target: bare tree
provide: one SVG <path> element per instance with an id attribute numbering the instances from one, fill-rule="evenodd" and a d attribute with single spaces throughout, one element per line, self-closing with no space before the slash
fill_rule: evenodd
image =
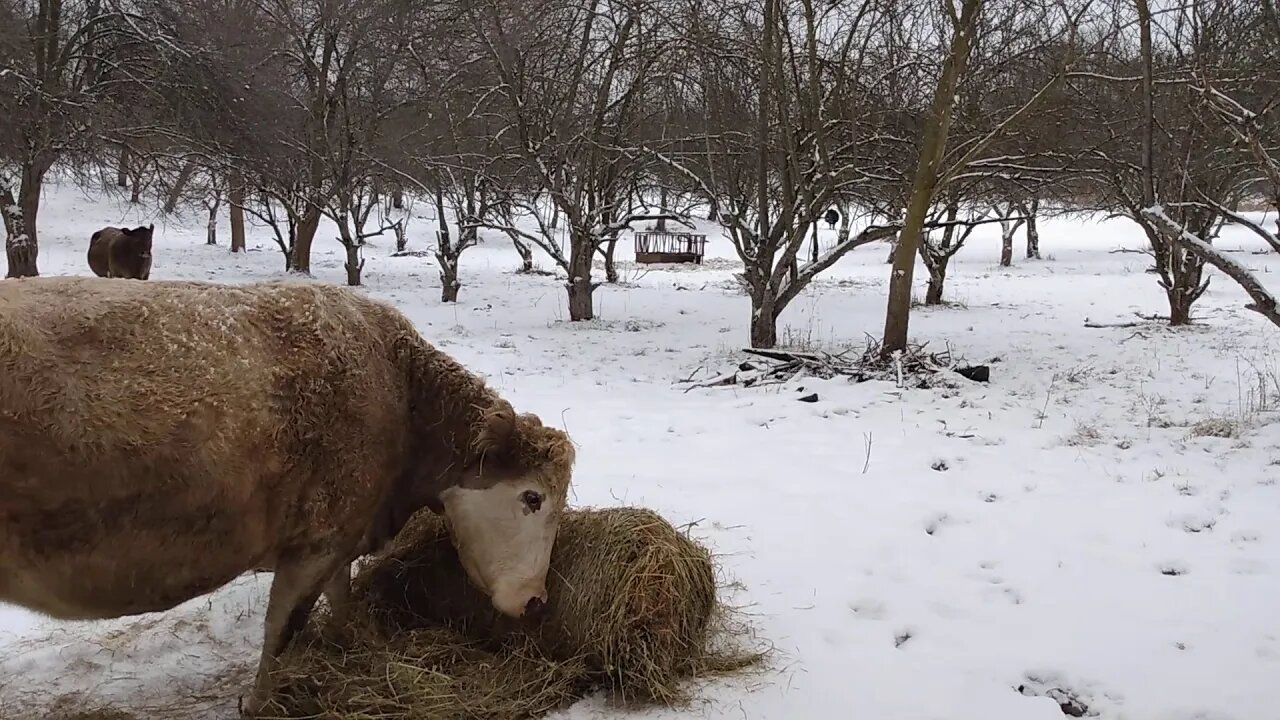
<path id="1" fill-rule="evenodd" d="M 932 106 L 927 116 L 911 197 L 893 261 L 882 350 L 886 354 L 905 350 L 907 345 L 912 283 L 916 255 L 922 242 L 927 215 L 939 183 L 941 164 L 946 148 L 957 89 L 968 65 L 973 36 L 976 30 L 983 0 L 964 0 L 960 10 L 948 5 L 951 28 L 951 42 L 937 84 Z"/>
<path id="2" fill-rule="evenodd" d="M 751 299 L 750 343 L 755 347 L 773 347 L 777 341 L 777 320 L 786 307 L 821 273 L 854 248 L 894 234 L 896 224 L 871 225 L 852 237 L 846 225 L 833 246 L 802 264 L 799 256 L 811 230 L 835 199 L 863 198 L 876 160 L 876 146 L 899 141 L 887 128 L 888 114 L 878 101 L 896 70 L 891 58 L 868 49 L 890 19 L 870 3 L 859 6 L 820 4 L 807 0 L 767 0 L 760 9 L 731 2 L 713 6 L 694 3 L 687 8 L 685 54 L 692 69 L 684 116 L 676 120 L 686 134 L 658 145 L 660 160 L 687 178 L 699 197 L 713 198 L 713 218 L 724 227 L 745 267 L 741 279 Z"/>
<path id="3" fill-rule="evenodd" d="M 1004 202 L 998 202 L 993 205 L 992 212 L 998 220 L 1001 230 L 1001 254 L 999 263 L 1000 267 L 1010 267 L 1012 264 L 1015 233 L 1028 221 L 1023 204 L 1017 201 L 1009 200 Z"/>
<path id="4" fill-rule="evenodd" d="M 461 253 L 479 242 L 479 229 L 495 218 L 496 199 L 488 187 L 485 177 L 479 173 L 469 172 L 460 176 L 452 174 L 451 181 L 447 185 L 459 237 L 457 243 L 447 244 L 441 243 L 436 253 L 440 268 L 443 302 L 456 302 L 460 284 L 458 280 L 458 266 Z M 438 199 L 438 212 L 443 212 L 443 202 Z M 441 226 L 448 231 L 442 214 Z"/>
<path id="5" fill-rule="evenodd" d="M 1259 115 L 1214 86 L 1211 74 L 1235 66 L 1232 81 L 1249 75 L 1249 61 L 1257 59 L 1248 46 L 1242 63 L 1231 63 L 1231 47 L 1250 35 L 1247 28 L 1262 29 L 1263 40 L 1280 40 L 1280 23 L 1264 22 L 1274 19 L 1274 6 L 1266 5 L 1260 15 L 1256 6 L 1221 0 L 1190 10 L 1192 18 L 1180 18 L 1194 28 L 1199 52 L 1193 55 L 1195 86 L 1178 79 L 1169 85 L 1201 96 L 1203 114 L 1219 118 L 1231 131 L 1221 134 L 1236 139 L 1253 161 L 1248 171 L 1231 161 L 1230 153 L 1211 153 L 1211 170 L 1177 157 L 1174 162 L 1183 180 L 1182 190 L 1191 183 L 1200 199 L 1187 200 L 1185 190 L 1177 202 L 1162 203 L 1157 165 L 1157 147 L 1167 147 L 1168 122 L 1157 122 L 1156 55 L 1153 39 L 1153 14 L 1146 0 L 1135 0 L 1141 36 L 1141 70 L 1143 97 L 1142 164 L 1142 221 L 1151 227 L 1153 250 L 1163 250 L 1163 256 L 1197 268 L 1209 263 L 1237 282 L 1253 301 L 1245 306 L 1280 327 L 1280 311 L 1274 296 L 1248 268 L 1211 245 L 1219 221 L 1230 221 L 1244 226 L 1280 253 L 1280 238 L 1231 209 L 1239 188 L 1248 184 L 1249 175 L 1257 171 L 1271 184 L 1271 198 L 1277 197 L 1275 181 L 1279 178 L 1274 161 L 1260 137 L 1262 125 Z M 1194 295 L 1184 295 L 1184 301 L 1170 294 L 1171 311 L 1184 314 L 1171 316 L 1171 325 L 1190 321 L 1190 305 L 1207 285 L 1207 279 Z M 1206 186 L 1205 177 L 1231 179 Z M 1204 142 L 1198 131 L 1191 132 L 1192 142 Z M 1268 112 L 1278 104 L 1274 99 L 1266 107 Z M 1166 143 L 1156 143 L 1162 130 Z"/>
<path id="6" fill-rule="evenodd" d="M 1 0 L 0 5 L 0 105 L 5 109 L 0 123 L 0 212 L 5 216 L 7 277 L 38 276 L 38 222 L 41 192 L 46 175 L 57 161 L 96 152 L 103 123 L 109 123 L 114 111 L 112 103 L 117 87 L 130 81 L 127 65 L 119 59 L 128 52 L 130 40 L 122 31 L 121 14 L 109 11 L 100 0 Z"/>
<path id="7" fill-rule="evenodd" d="M 244 213 L 245 189 L 241 173 L 235 170 L 227 172 L 227 193 L 231 231 L 231 242 L 230 249 L 232 253 L 246 252 L 246 238 Z"/>
<path id="8" fill-rule="evenodd" d="M 945 282 L 950 261 L 962 249 L 972 233 L 982 222 L 986 213 L 977 211 L 972 202 L 966 210 L 967 218 L 961 218 L 962 194 L 954 189 L 945 198 L 941 212 L 933 213 L 930 222 L 926 222 L 926 228 L 940 228 L 925 233 L 920 246 L 920 256 L 929 274 L 924 302 L 926 306 L 942 305 Z"/>
<path id="9" fill-rule="evenodd" d="M 1120 20 L 1134 20 L 1139 35 L 1135 48 L 1132 35 L 1119 35 L 1109 52 L 1078 75 L 1079 105 L 1091 114 L 1083 123 L 1097 136 L 1093 153 L 1099 171 L 1095 188 L 1104 208 L 1133 220 L 1143 232 L 1169 306 L 1169 325 L 1178 326 L 1191 323 L 1193 306 L 1208 288 L 1203 259 L 1159 226 L 1145 210 L 1159 203 L 1170 220 L 1205 243 L 1212 243 L 1227 216 L 1220 209 L 1236 207 L 1243 196 L 1245 166 L 1229 135 L 1207 125 L 1195 108 L 1198 101 L 1190 83 L 1196 65 L 1239 69 L 1241 47 L 1231 40 L 1238 31 L 1240 3 L 1235 0 L 1215 0 L 1167 9 L 1156 24 L 1145 0 L 1134 0 L 1117 5 L 1115 12 Z M 1141 103 L 1135 113 L 1131 95 L 1138 90 Z"/>
<path id="10" fill-rule="evenodd" d="M 305 115 L 297 106 L 292 58 L 258 0 L 129 0 L 128 32 L 145 50 L 135 74 L 145 92 L 132 104 L 127 123 L 118 124 L 111 136 L 131 156 L 144 155 L 155 169 L 154 180 L 168 211 L 183 203 L 204 204 L 210 187 L 220 187 L 231 216 L 231 252 L 244 252 L 246 243 L 245 212 L 258 217 L 274 228 L 277 241 L 286 253 L 286 269 L 293 269 L 293 249 L 304 209 L 299 197 L 305 198 L 307 155 L 299 150 Z"/>
<path id="11" fill-rule="evenodd" d="M 944 25 L 950 40 L 938 78 L 932 104 L 924 119 L 917 166 L 898 250 L 893 259 L 882 351 L 886 356 L 907 349 L 915 255 L 923 241 L 923 231 L 936 196 L 953 183 L 968 180 L 975 170 L 987 176 L 996 170 L 1003 181 L 1060 170 L 1062 164 L 1027 166 L 1026 160 L 1045 156 L 1043 148 L 1032 154 L 1018 153 L 1011 157 L 999 152 L 1001 144 L 1024 130 L 1026 118 L 1052 100 L 1072 70 L 1079 54 L 1078 30 L 1091 5 L 1091 1 L 964 0 L 958 9 L 948 2 Z M 965 138 L 948 155 L 952 118 L 961 97 L 958 93 L 969 74 L 972 49 L 1014 43 L 1019 34 L 1029 34 L 1034 42 L 1023 44 L 1014 56 L 1015 65 L 1025 57 L 1039 59 L 1045 66 L 1024 92 L 1006 95 L 981 132 Z M 990 34 L 1001 40 L 993 43 Z"/>
<path id="12" fill-rule="evenodd" d="M 655 68 L 665 17 L 647 0 L 587 0 L 586 4 L 552 0 L 516 4 L 507 0 L 483 0 L 460 10 L 470 22 L 477 49 L 485 57 L 493 86 L 483 110 L 504 118 L 507 125 L 494 135 L 503 142 L 503 153 L 523 166 L 514 184 L 509 178 L 491 175 L 486 180 L 510 211 L 539 219 L 534 230 L 488 221 L 487 225 L 542 248 L 565 274 L 571 321 L 589 320 L 595 316 L 593 260 L 597 253 L 635 223 L 672 214 L 642 212 L 630 206 L 630 189 L 652 161 L 631 142 L 637 125 L 647 112 L 643 93 Z M 567 254 L 555 240 L 555 231 L 538 215 L 538 197 L 545 194 L 564 218 L 568 242 Z"/>
<path id="13" fill-rule="evenodd" d="M 501 176 L 508 180 L 521 170 L 521 164 L 504 155 L 504 146 L 494 135 L 506 125 L 506 118 L 485 112 L 491 92 L 490 79 L 482 72 L 488 66 L 470 61 L 473 47 L 467 38 L 467 27 L 457 15 L 450 12 L 434 20 L 435 36 L 423 42 L 433 44 L 430 54 L 424 48 L 410 47 L 420 93 L 411 106 L 414 117 L 425 116 L 425 120 L 412 122 L 398 134 L 393 146 L 386 149 L 385 166 L 396 169 L 392 175 L 398 182 L 410 184 L 433 198 L 437 222 L 436 241 L 433 253 L 439 265 L 442 302 L 456 302 L 462 284 L 459 275 L 462 253 L 479 243 L 479 229 L 490 223 L 500 222 L 495 211 L 497 198 L 488 178 Z M 452 217 L 457 235 L 449 226 Z"/>
<path id="14" fill-rule="evenodd" d="M 516 272 L 523 273 L 530 273 L 534 271 L 533 252 L 533 240 L 529 238 L 517 228 L 516 221 L 518 216 L 512 205 L 512 201 L 499 199 L 494 203 L 492 221 L 485 223 L 486 226 L 499 228 L 508 236 L 521 259 L 521 265 Z M 542 226 L 554 237 L 555 230 L 549 222 Z"/>
<path id="15" fill-rule="evenodd" d="M 152 80 L 166 113 L 141 135 L 174 137 L 187 154 L 208 169 L 226 173 L 232 211 L 251 211 L 275 224 L 277 240 L 289 254 L 285 266 L 291 271 L 309 274 L 312 242 L 323 215 L 350 221 L 365 216 L 366 189 L 373 173 L 365 147 L 378 132 L 387 104 L 396 102 L 390 90 L 410 35 L 421 27 L 414 2 L 400 0 L 135 0 L 150 22 L 148 30 L 168 41 L 156 44 L 164 74 Z M 352 226 L 340 230 L 340 238 L 349 239 L 348 255 L 359 255 L 363 231 Z M 233 220 L 233 250 L 243 248 L 241 224 Z M 351 262 L 349 281 L 358 278 L 359 261 Z M 179 186 L 188 163 L 182 162 L 174 186 Z M 281 223 L 286 219 L 290 230 L 286 237 Z"/>
<path id="16" fill-rule="evenodd" d="M 1026 239 L 1025 258 L 1030 259 L 1041 259 L 1038 219 L 1040 208 L 1040 194 L 1033 194 L 1030 198 L 1017 204 L 1017 208 L 1026 220 Z"/>
<path id="17" fill-rule="evenodd" d="M 208 184 L 206 195 L 203 203 L 207 211 L 206 236 L 206 245 L 217 245 L 217 232 L 218 212 L 221 206 L 224 195 L 224 189 L 218 180 L 218 175 L 212 175 Z"/>

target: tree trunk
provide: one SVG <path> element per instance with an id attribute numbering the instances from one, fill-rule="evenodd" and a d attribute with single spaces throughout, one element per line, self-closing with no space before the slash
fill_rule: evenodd
<path id="1" fill-rule="evenodd" d="M 615 237 L 607 241 L 603 249 L 603 253 L 605 265 L 606 281 L 611 284 L 615 284 L 619 282 L 619 275 L 614 257 L 616 248 L 617 238 Z"/>
<path id="2" fill-rule="evenodd" d="M 708 202 L 709 206 L 707 219 L 711 221 L 715 221 L 719 214 L 719 206 L 718 201 L 714 198 L 708 198 Z"/>
<path id="3" fill-rule="evenodd" d="M 943 257 L 928 268 L 929 277 L 924 304 L 928 306 L 937 306 L 943 304 L 943 295 L 947 269 L 949 258 Z"/>
<path id="4" fill-rule="evenodd" d="M 1026 255 L 1027 259 L 1041 259 L 1039 240 L 1038 227 L 1036 218 L 1034 214 L 1028 217 L 1026 232 Z"/>
<path id="5" fill-rule="evenodd" d="M 592 271 L 592 263 L 595 245 L 595 237 L 571 237 L 570 258 L 569 256 L 567 285 L 571 321 L 584 321 L 594 319 Z M 582 232 L 571 225 L 571 233 Z"/>
<path id="6" fill-rule="evenodd" d="M 20 277 L 24 275 L 14 271 L 29 264 L 34 265 L 34 261 L 27 258 L 35 249 L 27 232 L 25 218 L 20 205 L 6 186 L 0 194 L 6 232 L 6 249 L 8 257 L 9 271 L 7 277 Z M 33 272 L 28 275 L 35 275 L 39 273 Z"/>
<path id="7" fill-rule="evenodd" d="M 750 342 L 752 348 L 763 349 L 773 348 L 777 346 L 776 316 L 773 301 L 765 298 L 766 290 L 752 292 L 752 314 L 750 328 Z"/>
<path id="8" fill-rule="evenodd" d="M 403 218 L 393 225 L 393 230 L 395 237 L 395 247 L 397 253 L 403 252 L 407 246 L 407 230 Z"/>
<path id="9" fill-rule="evenodd" d="M 1167 291 L 1170 313 L 1169 325 L 1174 328 L 1191 324 L 1191 318 L 1192 302 L 1187 302 L 1191 295 L 1181 291 L 1181 288 L 1174 288 Z"/>
<path id="10" fill-rule="evenodd" d="M 220 207 L 220 198 L 215 194 L 211 202 L 207 203 L 208 212 L 206 245 L 217 245 L 217 214 Z"/>
<path id="11" fill-rule="evenodd" d="M 288 246 L 285 248 L 281 248 L 285 264 L 285 272 L 290 273 L 294 272 L 295 253 L 297 233 L 297 223 L 290 219 L 288 231 Z"/>
<path id="12" fill-rule="evenodd" d="M 246 240 L 244 210 L 245 195 L 243 182 L 238 172 L 233 172 L 229 177 L 228 187 L 230 208 L 231 242 L 231 253 L 244 252 Z"/>
<path id="13" fill-rule="evenodd" d="M 594 319 L 593 296 L 593 290 L 590 279 L 579 276 L 574 276 L 567 283 L 570 317 L 571 321 L 585 321 Z"/>
<path id="14" fill-rule="evenodd" d="M 665 185 L 660 188 L 659 205 L 660 212 L 664 214 L 667 212 L 668 194 Z M 656 232 L 666 232 L 667 228 L 667 222 L 665 217 L 660 217 L 656 223 Z"/>
<path id="15" fill-rule="evenodd" d="M 361 285 L 361 276 L 365 261 L 362 256 L 363 243 L 353 239 L 344 243 L 346 256 L 346 260 L 344 264 L 347 277 L 347 285 L 353 287 Z"/>
<path id="16" fill-rule="evenodd" d="M 296 239 L 292 254 L 291 270 L 298 273 L 310 275 L 311 271 L 310 261 L 312 244 L 321 218 L 321 211 L 315 207 L 307 207 L 303 213 L 298 223 Z"/>
<path id="17" fill-rule="evenodd" d="M 189 183 L 196 169 L 196 163 L 191 160 L 187 160 L 182 167 L 166 199 L 163 211 L 167 214 L 173 213 L 177 206 L 185 189 Z"/>
<path id="18" fill-rule="evenodd" d="M 1013 254 L 1013 244 L 1015 228 L 1013 224 L 1008 222 L 1001 222 L 1002 246 L 1001 245 L 1000 267 L 1011 267 Z"/>
<path id="19" fill-rule="evenodd" d="M 128 188 L 129 174 L 128 169 L 130 152 L 127 146 L 122 146 L 117 161 L 117 166 L 116 185 L 121 188 Z"/>
<path id="20" fill-rule="evenodd" d="M 6 211 L 10 216 L 10 223 L 13 228 L 6 241 L 6 250 L 8 269 L 6 277 L 13 278 L 38 276 L 38 237 L 37 224 L 43 179 L 48 169 L 28 163 L 23 165 L 16 211 L 12 203 L 6 203 Z"/>
<path id="21" fill-rule="evenodd" d="M 12 190 L 6 185 L 0 184 L 0 217 L 3 221 L 3 226 L 6 238 L 16 234 L 14 226 L 14 219 L 11 215 L 15 216 L 18 214 L 10 210 L 18 207 L 16 200 L 12 194 Z"/>
<path id="22" fill-rule="evenodd" d="M 912 194 L 891 272 L 883 340 L 880 351 L 886 356 L 906 349 L 908 343 L 912 285 L 916 255 L 923 240 L 923 226 L 936 189 L 940 164 L 946 149 L 957 87 L 967 68 L 972 38 L 982 0 L 965 0 L 958 19 L 950 50 L 943 67 L 925 126 L 922 148 L 913 182 Z"/>
<path id="23" fill-rule="evenodd" d="M 531 246 L 517 238 L 512 237 L 513 244 L 521 258 L 521 266 L 518 273 L 529 273 L 533 271 L 533 255 Z"/>
<path id="24" fill-rule="evenodd" d="M 954 244 L 962 243 L 967 236 L 967 232 L 957 239 L 957 221 L 959 210 L 958 198 L 952 197 L 947 200 L 945 218 L 948 224 L 944 227 L 936 246 L 926 237 L 920 248 L 920 256 L 929 274 L 924 305 L 935 306 L 943 304 L 943 296 L 946 276 L 950 260 L 959 249 Z"/>
<path id="25" fill-rule="evenodd" d="M 818 225 L 816 222 L 813 226 L 812 248 L 811 255 L 811 263 L 817 263 L 820 254 L 819 239 L 819 232 Z"/>
<path id="26" fill-rule="evenodd" d="M 131 204 L 138 204 L 140 201 L 141 192 L 143 188 L 143 182 L 145 170 L 145 161 L 141 162 L 131 162 L 127 168 L 131 184 L 130 201 Z"/>
<path id="27" fill-rule="evenodd" d="M 479 244 L 480 240 L 478 233 L 478 227 L 473 224 L 468 226 L 463 226 L 460 230 L 460 244 L 462 248 L 468 248 L 473 247 Z"/>
<path id="28" fill-rule="evenodd" d="M 1192 306 L 1202 295 L 1208 283 L 1202 283 L 1203 275 L 1203 260 L 1198 256 L 1188 251 L 1181 246 L 1170 241 L 1167 245 L 1168 261 L 1171 267 L 1169 274 L 1172 282 L 1166 291 L 1170 309 L 1170 318 L 1169 325 L 1176 327 L 1192 324 Z M 1194 236 L 1201 238 L 1207 244 L 1211 245 L 1210 229 L 1202 224 L 1193 222 L 1187 227 L 1187 231 Z"/>
<path id="29" fill-rule="evenodd" d="M 441 300 L 445 303 L 457 302 L 460 287 L 460 283 L 458 279 L 458 264 L 454 261 L 445 261 L 440 263 L 440 269 L 439 274 L 441 281 Z"/>
<path id="30" fill-rule="evenodd" d="M 437 185 L 434 194 L 436 212 L 438 219 L 437 246 L 434 254 L 440 267 L 439 273 L 442 285 L 442 302 L 456 302 L 460 285 L 458 281 L 458 270 L 460 254 L 466 246 L 465 241 L 466 235 L 465 222 L 460 222 L 460 239 L 457 245 L 453 245 L 446 219 L 443 188 Z"/>
<path id="31" fill-rule="evenodd" d="M 404 210 L 404 202 L 403 191 L 398 187 L 392 189 L 392 205 L 393 209 L 400 210 Z"/>

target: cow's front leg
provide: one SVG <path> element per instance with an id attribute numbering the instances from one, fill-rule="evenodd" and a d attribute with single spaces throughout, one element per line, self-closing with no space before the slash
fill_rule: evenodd
<path id="1" fill-rule="evenodd" d="M 327 598 L 332 616 L 339 618 L 343 617 L 348 608 L 351 592 L 351 563 L 342 563 L 325 586 L 324 593 Z"/>
<path id="2" fill-rule="evenodd" d="M 270 591 L 265 622 L 264 640 L 255 682 L 249 701 L 243 705 L 243 713 L 251 718 L 261 714 L 271 696 L 273 688 L 273 673 L 278 666 L 280 657 L 305 624 L 325 582 L 332 577 L 339 563 L 334 556 L 326 556 L 302 558 L 282 563 L 277 567 Z"/>

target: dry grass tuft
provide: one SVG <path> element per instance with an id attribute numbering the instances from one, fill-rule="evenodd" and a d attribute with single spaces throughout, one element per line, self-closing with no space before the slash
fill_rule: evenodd
<path id="1" fill-rule="evenodd" d="M 111 710 L 105 707 L 105 710 L 84 710 L 62 714 L 56 711 L 54 715 L 45 715 L 45 720 L 138 720 L 138 716 L 122 710 Z"/>
<path id="2" fill-rule="evenodd" d="M 276 711 L 282 719 L 303 717 L 424 720 L 465 717 L 511 720 L 541 716 L 601 688 L 623 703 L 676 705 L 685 701 L 687 680 L 743 670 L 764 657 L 724 642 L 729 615 L 717 600 L 714 567 L 709 552 L 648 509 L 568 510 L 560 527 L 548 582 L 551 611 L 538 626 L 525 626 L 497 615 L 484 595 L 469 585 L 441 520 L 422 512 L 404 529 L 392 547 L 358 574 L 353 590 L 352 622 L 328 617 L 285 659 Z"/>
<path id="3" fill-rule="evenodd" d="M 1223 417 L 1216 417 L 1199 421 L 1190 428 L 1188 433 L 1189 437 L 1210 437 L 1230 439 L 1239 438 L 1242 434 L 1242 423 L 1234 419 Z"/>
<path id="4" fill-rule="evenodd" d="M 7 720 L 29 720 L 38 716 L 42 720 L 141 720 L 141 716 L 121 710 L 86 702 L 78 695 L 68 695 L 54 700 L 50 705 L 35 712 L 28 708 L 21 709 L 6 707 L 0 710 L 0 718 Z"/>

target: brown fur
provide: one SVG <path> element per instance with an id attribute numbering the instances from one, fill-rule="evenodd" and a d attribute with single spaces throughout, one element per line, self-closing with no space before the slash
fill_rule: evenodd
<path id="1" fill-rule="evenodd" d="M 154 224 L 147 227 L 127 228 L 107 227 L 96 232 L 92 235 L 87 255 L 88 263 L 92 271 L 100 277 L 125 278 L 145 280 L 149 278 L 152 261 L 152 247 Z"/>
<path id="2" fill-rule="evenodd" d="M 340 287 L 279 281 L 238 287 L 192 282 L 121 283 L 94 278 L 47 277 L 0 284 L 0 598 L 63 619 L 108 618 L 167 609 L 214 590 L 252 568 L 274 570 L 261 675 L 300 627 L 327 577 L 346 578 L 347 562 L 390 541 L 416 509 L 439 506 L 438 494 L 450 486 L 485 487 L 510 476 L 538 473 L 549 493 L 565 498 L 574 459 L 573 445 L 562 431 L 542 426 L 535 416 L 517 414 L 476 376 L 426 342 L 402 314 Z"/>

